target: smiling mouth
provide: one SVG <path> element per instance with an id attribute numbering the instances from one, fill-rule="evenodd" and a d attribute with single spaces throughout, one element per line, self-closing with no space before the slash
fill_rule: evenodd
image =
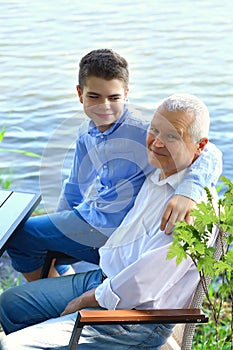
<path id="1" fill-rule="evenodd" d="M 105 114 L 95 113 L 95 114 L 98 118 L 105 119 L 111 118 L 113 115 L 114 114 Z"/>
<path id="2" fill-rule="evenodd" d="M 165 154 L 163 154 L 159 152 L 152 149 L 149 150 L 153 153 L 154 156 L 167 157 L 167 155 Z"/>

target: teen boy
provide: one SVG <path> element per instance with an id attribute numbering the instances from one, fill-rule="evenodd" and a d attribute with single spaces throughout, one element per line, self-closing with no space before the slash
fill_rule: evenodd
<path id="1" fill-rule="evenodd" d="M 146 177 L 153 169 L 147 160 L 146 147 L 145 141 L 148 124 L 134 117 L 129 112 L 125 103 L 128 93 L 128 82 L 129 78 L 128 65 L 125 59 L 111 50 L 107 49 L 93 50 L 81 59 L 79 73 L 79 84 L 77 88 L 79 99 L 89 120 L 80 127 L 73 164 L 69 178 L 64 185 L 62 198 L 58 207 L 59 212 L 50 215 L 46 215 L 30 218 L 14 235 L 7 248 L 8 253 L 12 260 L 13 267 L 24 274 L 29 282 L 39 278 L 47 249 L 64 252 L 78 259 L 98 264 L 99 259 L 98 248 L 102 246 L 110 235 L 120 224 L 133 205 L 136 197 Z M 174 194 L 175 196 L 168 205 L 162 220 L 161 229 L 165 230 L 167 220 L 171 228 L 176 220 L 187 219 L 191 207 L 200 199 L 204 187 L 216 182 L 221 172 L 221 155 L 214 145 L 210 145 L 206 150 L 192 165 Z M 61 266 L 56 268 L 60 275 L 68 273 L 68 267 Z M 52 276 L 57 274 L 54 269 Z"/>

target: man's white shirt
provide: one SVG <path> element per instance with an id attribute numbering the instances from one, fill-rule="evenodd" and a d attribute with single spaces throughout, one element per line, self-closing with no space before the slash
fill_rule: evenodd
<path id="1" fill-rule="evenodd" d="M 97 287 L 95 294 L 97 300 L 102 307 L 109 309 L 132 309 L 181 308 L 187 306 L 199 279 L 199 275 L 193 263 L 190 258 L 183 260 L 177 267 L 175 259 L 167 260 L 167 252 L 172 240 L 172 235 L 167 235 L 159 228 L 162 216 L 168 202 L 174 194 L 176 188 L 182 180 L 187 170 L 186 169 L 160 181 L 160 177 L 161 171 L 158 169 L 147 177 L 136 199 L 134 206 L 119 227 L 112 235 L 100 250 L 100 266 L 102 270 L 107 277 L 99 287 Z"/>

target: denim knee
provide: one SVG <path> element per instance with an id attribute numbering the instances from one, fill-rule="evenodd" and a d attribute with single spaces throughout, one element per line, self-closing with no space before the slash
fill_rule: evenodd
<path id="1" fill-rule="evenodd" d="M 0 322 L 5 333 L 7 334 L 13 331 L 11 328 L 11 323 L 13 326 L 13 322 L 9 319 L 11 319 L 11 313 L 10 309 L 12 304 L 12 287 L 1 294 L 0 299 Z"/>
<path id="2" fill-rule="evenodd" d="M 27 321 L 27 310 L 30 314 L 30 310 L 28 310 L 28 304 L 24 304 L 24 299 L 25 295 L 21 295 L 17 292 L 21 289 L 21 286 L 10 288 L 1 294 L 0 299 L 0 322 L 5 333 L 8 334 L 24 328 L 28 326 Z M 24 285 L 22 287 L 24 290 Z"/>

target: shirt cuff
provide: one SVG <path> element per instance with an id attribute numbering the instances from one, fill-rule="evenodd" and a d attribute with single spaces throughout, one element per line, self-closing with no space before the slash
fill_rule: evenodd
<path id="1" fill-rule="evenodd" d="M 120 299 L 113 291 L 111 287 L 111 283 L 109 278 L 106 278 L 103 282 L 103 283 L 98 286 L 95 291 L 95 297 L 101 307 L 111 310 L 112 310 L 116 309 L 118 302 L 119 304 Z"/>

